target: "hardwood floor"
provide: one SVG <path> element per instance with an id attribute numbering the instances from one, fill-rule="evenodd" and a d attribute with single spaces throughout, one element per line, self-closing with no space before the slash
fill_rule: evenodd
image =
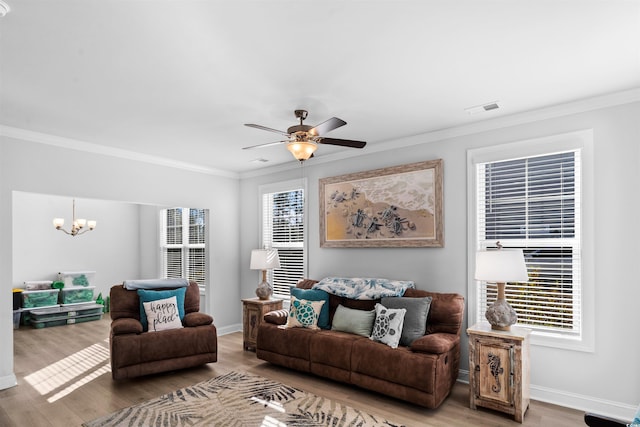
<path id="1" fill-rule="evenodd" d="M 80 324 L 40 329 L 22 327 L 14 332 L 15 373 L 18 379 L 18 386 L 0 391 L 0 426 L 60 427 L 79 426 L 85 422 L 127 406 L 139 403 L 176 389 L 234 370 L 242 370 L 273 379 L 318 395 L 323 395 L 365 411 L 381 415 L 392 421 L 410 426 L 520 426 L 506 415 L 482 409 L 475 411 L 468 408 L 468 385 L 458 383 L 449 397 L 439 409 L 429 410 L 342 384 L 271 365 L 257 359 L 254 353 L 242 351 L 242 336 L 240 332 L 218 337 L 218 362 L 197 368 L 118 382 L 112 381 L 109 369 L 108 336 L 110 319 L 107 314 L 103 320 Z M 522 426 L 584 426 L 582 412 L 532 400 Z"/>

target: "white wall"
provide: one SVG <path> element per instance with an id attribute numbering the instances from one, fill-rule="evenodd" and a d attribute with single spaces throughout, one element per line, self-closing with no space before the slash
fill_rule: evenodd
<path id="1" fill-rule="evenodd" d="M 27 275 L 23 261 L 17 261 L 18 275 L 14 277 L 14 241 L 21 233 L 13 228 L 15 215 L 19 215 L 24 195 L 17 194 L 18 205 L 14 211 L 14 193 L 35 193 L 77 198 L 81 200 L 105 200 L 163 206 L 184 206 L 210 209 L 211 218 L 210 227 L 211 247 L 210 256 L 211 290 L 205 303 L 207 311 L 213 315 L 216 323 L 221 329 L 238 326 L 241 322 L 241 311 L 228 301 L 239 301 L 238 253 L 239 226 L 229 227 L 228 218 L 238 218 L 238 196 L 239 182 L 237 177 L 225 177 L 80 151 L 0 136 L 0 292 L 8 295 L 13 285 Z M 13 343 L 11 338 L 13 331 L 11 298 L 0 298 L 0 334 L 3 338 L 3 344 L 0 348 L 0 389 L 16 385 L 13 370 Z M 155 267 L 142 260 L 150 248 L 139 246 L 142 257 L 137 258 L 146 266 L 140 274 L 149 274 Z M 110 224 L 100 219 L 95 234 L 109 230 Z M 64 203 L 60 216 L 70 216 L 70 208 Z M 141 235 L 153 233 L 148 227 L 138 227 Z M 85 235 L 74 239 L 91 239 L 99 236 Z M 114 270 L 121 269 L 117 260 L 112 260 Z M 108 267 L 102 264 L 100 272 L 106 272 Z M 49 226 L 51 219 L 48 213 L 45 223 Z M 74 243 L 82 245 L 91 242 L 86 240 Z M 43 268 L 42 274 L 56 266 Z M 111 256 L 100 251 L 99 256 Z M 82 210 L 85 205 L 81 204 L 77 208 Z M 62 237 L 70 238 L 57 231 Z"/>
<path id="2" fill-rule="evenodd" d="M 150 268 L 143 266 L 140 234 L 141 210 L 138 204 L 89 199 L 76 199 L 76 217 L 98 220 L 98 225 L 95 230 L 79 236 L 72 237 L 55 229 L 52 224 L 53 217 L 65 217 L 65 227 L 68 231 L 72 215 L 72 198 L 15 191 L 13 195 L 13 287 L 22 287 L 23 281 L 38 280 L 57 280 L 57 273 L 61 271 L 93 271 L 97 272 L 91 284 L 96 286 L 94 297 L 101 293 L 105 299 L 111 286 L 126 279 L 147 278 L 157 278 L 157 271 L 145 277 L 141 275 L 142 270 L 148 271 Z M 149 236 L 147 244 L 157 243 L 157 235 Z M 149 220 L 157 224 L 156 215 L 150 215 Z"/>
<path id="3" fill-rule="evenodd" d="M 640 177 L 640 103 L 629 104 L 541 120 L 527 118 L 495 120 L 495 130 L 489 122 L 475 127 L 486 131 L 473 131 L 472 127 L 434 134 L 422 135 L 397 141 L 397 147 L 388 151 L 368 154 L 366 149 L 354 158 L 324 162 L 319 157 L 306 163 L 303 173 L 309 178 L 309 277 L 319 279 L 327 275 L 379 276 L 390 278 L 413 279 L 419 289 L 459 293 L 467 297 L 467 188 L 466 151 L 471 148 L 517 141 L 593 128 L 595 152 L 595 230 L 591 230 L 595 243 L 595 289 L 596 309 L 595 352 L 590 353 L 535 346 L 531 348 L 531 368 L 532 396 L 537 399 L 629 418 L 640 401 L 640 370 L 638 361 L 640 346 L 637 333 L 640 322 L 637 309 L 640 292 L 636 279 L 640 236 L 636 225 L 640 204 L 638 200 Z M 325 177 L 439 158 L 444 159 L 444 248 L 319 248 L 318 179 Z M 301 177 L 300 169 L 243 178 L 241 185 L 241 241 L 240 249 L 242 297 L 252 296 L 256 281 L 255 273 L 247 268 L 250 250 L 258 245 L 258 208 L 257 187 L 262 184 Z M 463 333 L 462 370 L 468 370 L 467 336 Z M 500 122 L 512 125 L 499 128 Z"/>

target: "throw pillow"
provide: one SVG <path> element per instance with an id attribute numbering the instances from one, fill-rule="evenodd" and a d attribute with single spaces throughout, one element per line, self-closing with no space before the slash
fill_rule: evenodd
<path id="1" fill-rule="evenodd" d="M 378 303 L 375 308 L 376 318 L 370 338 L 375 341 L 381 342 L 393 348 L 397 348 L 400 341 L 406 309 L 390 309 Z"/>
<path id="2" fill-rule="evenodd" d="M 368 337 L 371 335 L 373 324 L 375 320 L 375 310 L 368 311 L 348 308 L 342 305 L 338 305 L 334 314 L 333 321 L 331 329 L 350 333 Z"/>
<path id="3" fill-rule="evenodd" d="M 182 323 L 179 317 L 177 302 L 177 298 L 173 296 L 169 298 L 142 303 L 148 320 L 149 331 L 152 332 L 173 329 L 178 329 L 183 327 Z"/>
<path id="4" fill-rule="evenodd" d="M 148 331 L 148 323 L 146 313 L 144 309 L 143 303 L 146 302 L 169 298 L 176 295 L 178 309 L 181 322 L 185 315 L 184 308 L 184 301 L 187 288 L 183 287 L 175 290 L 165 290 L 159 291 L 138 289 L 137 291 L 140 302 L 140 319 L 144 331 Z"/>
<path id="5" fill-rule="evenodd" d="M 314 329 L 318 329 L 317 324 L 321 309 L 324 304 L 324 301 L 310 301 L 296 298 L 295 296 L 292 296 L 290 306 L 289 315 L 286 327 L 288 328 L 299 327 Z"/>
<path id="6" fill-rule="evenodd" d="M 387 308 L 396 309 L 403 308 L 407 309 L 404 319 L 400 344 L 404 346 L 410 346 L 413 341 L 425 335 L 428 315 L 432 298 L 430 297 L 415 298 L 411 297 L 390 297 L 381 299 L 381 304 Z"/>
<path id="7" fill-rule="evenodd" d="M 320 312 L 317 324 L 321 329 L 329 329 L 329 294 L 323 290 L 303 289 L 292 287 L 290 292 L 292 296 L 294 296 L 299 299 L 302 299 L 310 301 L 325 301 Z"/>

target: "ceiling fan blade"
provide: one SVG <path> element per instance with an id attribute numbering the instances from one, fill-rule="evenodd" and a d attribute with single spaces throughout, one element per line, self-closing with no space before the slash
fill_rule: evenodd
<path id="1" fill-rule="evenodd" d="M 282 140 L 284 141 L 279 141 L 268 143 L 260 144 L 252 146 L 244 147 L 241 149 L 245 150 L 257 148 L 261 148 L 278 145 L 284 143 L 289 142 L 289 140 Z"/>
<path id="2" fill-rule="evenodd" d="M 317 142 L 322 144 L 342 146 L 354 148 L 362 148 L 366 146 L 366 142 L 362 141 L 351 140 L 331 138 L 320 138 Z"/>
<path id="3" fill-rule="evenodd" d="M 347 123 L 341 119 L 333 117 L 317 125 L 313 128 L 308 131 L 311 135 L 317 136 L 325 134 L 339 127 L 346 125 Z"/>
<path id="4" fill-rule="evenodd" d="M 289 136 L 289 134 L 283 131 L 267 127 L 261 125 L 253 124 L 245 124 L 245 126 L 254 128 L 267 131 L 274 132 L 285 136 Z"/>

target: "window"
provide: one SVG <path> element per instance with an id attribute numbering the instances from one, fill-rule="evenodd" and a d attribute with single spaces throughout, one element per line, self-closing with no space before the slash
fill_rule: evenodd
<path id="1" fill-rule="evenodd" d="M 162 276 L 168 278 L 185 278 L 196 281 L 199 286 L 201 295 L 205 295 L 208 282 L 207 265 L 207 240 L 208 210 L 204 209 L 176 208 L 161 210 L 161 223 L 160 244 L 162 257 L 161 262 Z"/>
<path id="2" fill-rule="evenodd" d="M 268 271 L 268 281 L 273 287 L 275 297 L 289 298 L 290 294 L 289 288 L 296 285 L 298 281 L 306 276 L 306 223 L 305 192 L 302 181 L 297 180 L 278 184 L 261 187 L 262 221 L 262 247 L 278 249 L 281 268 Z"/>
<path id="3" fill-rule="evenodd" d="M 489 149 L 485 153 L 482 149 L 470 151 L 470 173 L 473 183 L 469 188 L 473 193 L 474 207 L 469 219 L 474 221 L 470 242 L 474 242 L 474 251 L 495 248 L 498 241 L 506 248 L 523 248 L 530 281 L 523 283 L 507 283 L 505 296 L 518 315 L 518 325 L 533 329 L 534 335 L 551 337 L 568 341 L 585 342 L 584 280 L 583 203 L 583 157 L 585 153 L 585 144 L 563 143 L 563 137 L 559 136 L 556 144 L 547 144 L 543 141 L 508 146 L 502 146 L 501 150 Z M 471 323 L 483 320 L 486 307 L 496 300 L 497 292 L 496 285 L 473 281 L 470 303 L 474 312 Z M 476 266 L 470 265 L 469 271 L 473 274 Z M 565 136 L 569 140 L 577 139 Z"/>

